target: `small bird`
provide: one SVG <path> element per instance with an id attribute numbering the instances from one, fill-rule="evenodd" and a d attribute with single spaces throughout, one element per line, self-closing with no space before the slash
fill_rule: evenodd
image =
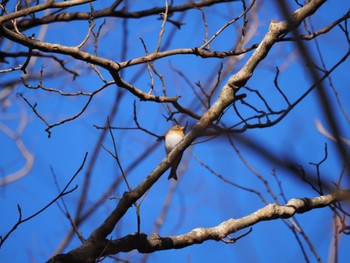
<path id="1" fill-rule="evenodd" d="M 166 154 L 169 154 L 184 137 L 184 127 L 183 127 L 179 125 L 174 125 L 165 135 L 165 146 Z M 171 166 L 170 175 L 169 173 L 168 180 L 172 178 L 176 180 L 177 180 L 177 176 L 176 171 L 182 157 L 182 153 L 181 155 L 177 157 L 173 164 Z"/>

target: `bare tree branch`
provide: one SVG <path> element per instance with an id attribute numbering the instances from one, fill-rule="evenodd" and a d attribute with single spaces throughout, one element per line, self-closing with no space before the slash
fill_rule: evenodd
<path id="1" fill-rule="evenodd" d="M 155 234 L 148 238 L 146 234 L 132 234 L 116 240 L 97 240 L 94 244 L 88 243 L 66 254 L 60 254 L 50 259 L 47 263 L 60 262 L 79 262 L 86 258 L 94 258 L 103 250 L 103 255 L 116 254 L 122 252 L 127 252 L 135 249 L 142 253 L 150 253 L 157 251 L 182 248 L 196 244 L 200 244 L 206 241 L 211 240 L 220 241 L 225 238 L 230 234 L 235 233 L 240 230 L 250 227 L 260 222 L 279 219 L 289 218 L 295 215 L 304 213 L 314 209 L 325 207 L 332 203 L 338 202 L 350 199 L 350 190 L 338 191 L 332 194 L 310 198 L 298 198 L 289 200 L 287 204 L 284 205 L 270 204 L 247 216 L 237 219 L 229 219 L 214 227 L 208 228 L 197 228 L 187 233 L 177 236 L 160 237 L 159 235 Z"/>

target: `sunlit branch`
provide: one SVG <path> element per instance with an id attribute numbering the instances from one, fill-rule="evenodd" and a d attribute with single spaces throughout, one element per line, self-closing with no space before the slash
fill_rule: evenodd
<path id="1" fill-rule="evenodd" d="M 289 218 L 297 214 L 302 214 L 311 210 L 328 206 L 329 204 L 350 199 L 350 190 L 346 191 L 338 191 L 332 194 L 320 196 L 313 198 L 297 198 L 289 200 L 287 204 L 284 205 L 270 204 L 262 208 L 247 216 L 237 219 L 230 218 L 216 226 L 209 228 L 197 228 L 187 233 L 176 236 L 168 236 L 164 237 L 154 234 L 149 237 L 145 234 L 132 234 L 116 240 L 97 240 L 93 247 L 88 244 L 80 248 L 65 255 L 57 255 L 57 257 L 63 259 L 73 257 L 78 258 L 85 250 L 86 256 L 93 257 L 99 253 L 98 250 L 103 248 L 105 255 L 116 254 L 122 252 L 127 252 L 135 249 L 142 253 L 150 253 L 157 251 L 182 248 L 196 244 L 200 244 L 209 240 L 221 241 L 230 235 L 239 231 L 247 228 L 264 221 Z"/>

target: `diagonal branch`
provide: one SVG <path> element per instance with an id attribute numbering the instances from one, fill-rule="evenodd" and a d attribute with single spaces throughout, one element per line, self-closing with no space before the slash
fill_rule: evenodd
<path id="1" fill-rule="evenodd" d="M 101 225 L 96 229 L 92 233 L 85 244 L 69 253 L 71 255 L 79 254 L 88 257 L 92 256 L 91 248 L 99 249 L 97 256 L 103 251 L 105 252 L 107 243 L 103 245 L 97 243 L 105 242 L 107 237 L 113 230 L 115 226 L 133 204 L 136 201 L 144 195 L 170 166 L 173 161 L 189 147 L 195 139 L 205 132 L 206 128 L 212 124 L 212 122 L 219 118 L 224 111 L 235 101 L 235 93 L 243 86 L 244 86 L 251 77 L 255 69 L 258 65 L 268 54 L 273 45 L 278 41 L 280 37 L 289 32 L 292 28 L 297 26 L 308 16 L 312 15 L 326 0 L 313 0 L 293 13 L 290 24 L 288 21 L 276 22 L 271 22 L 269 30 L 253 54 L 241 69 L 235 75 L 231 76 L 222 89 L 218 98 L 212 106 L 203 115 L 193 128 L 168 156 L 166 156 L 163 160 L 134 190 L 124 193 L 117 206 Z M 276 205 L 270 210 L 279 214 L 268 214 L 259 221 L 266 220 L 272 216 L 287 216 L 282 209 L 278 211 Z M 219 238 L 224 238 L 229 233 L 235 230 L 228 228 L 229 232 Z M 199 229 L 193 231 L 199 231 L 197 237 L 203 234 Z M 179 248 L 182 246 L 175 243 L 174 247 Z M 297 204 L 292 203 L 291 205 L 298 207 Z M 233 219 L 226 224 L 232 223 Z M 296 210 L 300 212 L 305 210 Z M 223 227 L 221 224 L 218 228 Z M 80 251 L 84 251 L 83 255 Z M 290 209 L 295 209 L 291 206 Z"/>

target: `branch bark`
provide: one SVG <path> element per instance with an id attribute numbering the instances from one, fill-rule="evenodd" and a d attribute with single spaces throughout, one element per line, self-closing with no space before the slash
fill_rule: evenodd
<path id="1" fill-rule="evenodd" d="M 208 228 L 197 228 L 187 233 L 176 236 L 161 237 L 157 234 L 153 234 L 149 237 L 143 233 L 139 233 L 131 234 L 119 239 L 113 240 L 99 240 L 94 243 L 87 242 L 77 249 L 72 251 L 67 254 L 61 254 L 54 257 L 48 261 L 48 263 L 67 262 L 77 263 L 82 262 L 96 262 L 93 260 L 99 257 L 123 252 L 127 252 L 136 249 L 141 253 L 151 253 L 156 251 L 182 248 L 196 244 L 200 244 L 209 240 L 221 241 L 229 235 L 254 225 L 260 222 L 281 219 L 289 218 L 297 214 L 301 214 L 311 210 L 324 207 L 334 203 L 350 199 L 350 190 L 344 190 L 342 191 L 337 191 L 332 194 L 325 195 L 312 198 L 305 198 L 291 199 L 284 205 L 270 204 L 247 216 L 237 219 L 231 218 L 214 227 Z"/>

